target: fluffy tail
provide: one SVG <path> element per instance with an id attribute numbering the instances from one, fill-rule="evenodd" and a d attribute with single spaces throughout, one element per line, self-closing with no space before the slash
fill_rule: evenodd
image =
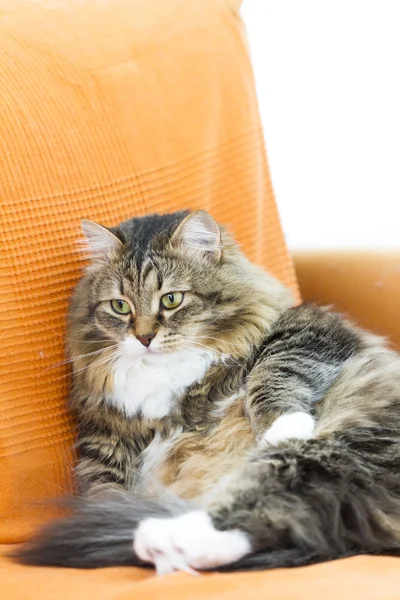
<path id="1" fill-rule="evenodd" d="M 74 512 L 68 517 L 53 521 L 42 529 L 34 539 L 10 553 L 11 557 L 23 564 L 41 566 L 52 566 L 87 569 L 116 566 L 129 566 L 150 567 L 149 563 L 142 560 L 136 555 L 133 548 L 134 532 L 140 522 L 147 518 L 162 518 L 179 516 L 189 511 L 191 505 L 180 502 L 170 501 L 166 503 L 145 500 L 127 495 L 100 501 L 86 500 L 74 500 L 69 503 L 74 507 Z M 315 552 L 306 552 L 302 549 L 288 549 L 250 554 L 231 564 L 220 566 L 218 571 L 227 571 L 254 570 L 302 566 L 338 557 L 327 555 L 322 556 Z"/>
<path id="2" fill-rule="evenodd" d="M 184 568 L 229 570 L 258 569 L 299 566 L 362 553 L 385 553 L 398 554 L 400 550 L 400 483 L 397 440 L 375 433 L 373 441 L 375 452 L 371 452 L 371 437 L 362 438 L 359 431 L 356 444 L 353 436 L 340 440 L 316 439 L 267 450 L 254 457 L 204 513 L 189 503 L 164 497 L 157 501 L 144 500 L 127 494 L 99 501 L 79 501 L 72 515 L 49 525 L 32 541 L 13 555 L 20 561 L 27 564 L 88 568 L 129 565 L 144 566 L 154 563 L 158 572 L 163 573 Z"/>
<path id="3" fill-rule="evenodd" d="M 10 556 L 23 564 L 43 566 L 56 566 L 87 569 L 114 566 L 145 566 L 144 562 L 135 555 L 133 548 L 134 531 L 142 520 L 149 518 L 164 518 L 184 514 L 190 507 L 183 502 L 171 500 L 158 502 L 139 498 L 126 494 L 119 494 L 114 499 L 92 500 L 73 500 L 67 503 L 71 506 L 73 512 L 70 516 L 53 521 L 47 525 L 29 542 L 11 552 Z"/>

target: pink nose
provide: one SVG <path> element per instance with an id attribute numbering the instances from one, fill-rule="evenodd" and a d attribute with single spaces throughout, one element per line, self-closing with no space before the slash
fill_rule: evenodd
<path id="1" fill-rule="evenodd" d="M 140 342 L 140 343 L 146 347 L 148 347 L 155 336 L 155 334 L 151 333 L 152 334 L 136 335 L 136 337 Z"/>

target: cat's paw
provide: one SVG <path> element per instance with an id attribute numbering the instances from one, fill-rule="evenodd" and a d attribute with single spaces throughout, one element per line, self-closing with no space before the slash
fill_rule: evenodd
<path id="1" fill-rule="evenodd" d="M 284 441 L 291 439 L 295 439 L 306 440 L 312 437 L 315 425 L 315 422 L 312 416 L 305 412 L 297 411 L 297 412 L 285 414 L 278 417 L 267 431 L 263 435 L 260 441 L 260 445 L 264 446 L 269 445 L 276 445 Z"/>
<path id="2" fill-rule="evenodd" d="M 223 531 L 216 530 L 209 515 L 202 511 L 194 511 L 181 516 L 167 519 L 149 518 L 140 523 L 134 535 L 134 550 L 138 557 L 144 561 L 154 563 L 158 575 L 167 574 L 179 570 L 197 574 L 197 570 L 209 569 L 228 564 L 236 561 L 245 555 L 251 552 L 251 545 L 246 535 L 239 530 Z"/>

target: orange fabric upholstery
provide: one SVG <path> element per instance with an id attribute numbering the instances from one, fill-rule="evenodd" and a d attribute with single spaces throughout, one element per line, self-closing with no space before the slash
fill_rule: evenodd
<path id="1" fill-rule="evenodd" d="M 400 251 L 328 251 L 324 252 L 298 252 L 293 256 L 302 296 L 305 300 L 315 301 L 321 304 L 332 304 L 338 310 L 342 311 L 362 326 L 376 333 L 386 336 L 393 345 L 400 349 Z"/>
<path id="2" fill-rule="evenodd" d="M 203 207 L 232 228 L 250 258 L 265 265 L 297 293 L 293 270 L 283 242 L 266 162 L 250 64 L 238 11 L 240 0 L 23 0 L 0 0 L 0 187 L 2 250 L 0 269 L 0 541 L 7 543 L 23 540 L 40 522 L 51 517 L 50 509 L 36 504 L 72 489 L 71 475 L 73 430 L 65 408 L 67 388 L 66 366 L 56 366 L 63 360 L 64 320 L 68 297 L 82 266 L 74 249 L 82 216 L 111 225 L 137 213 Z M 21 567 L 4 557 L 0 559 L 0 586 L 3 597 L 18 600 L 64 600 L 154 598 L 276 599 L 349 597 L 357 599 L 397 598 L 400 581 L 398 560 L 362 557 L 303 569 L 250 574 L 212 575 L 196 578 L 181 574 L 156 579 L 152 570 L 124 569 L 89 571 Z"/>
<path id="3" fill-rule="evenodd" d="M 232 229 L 250 258 L 265 265 L 296 292 L 293 270 L 284 245 L 267 166 L 249 59 L 235 0 L 168 1 L 80 0 L 0 0 L 0 70 L 2 101 L 0 105 L 0 218 L 2 235 L 0 337 L 1 374 L 0 409 L 0 542 L 21 541 L 43 519 L 50 518 L 50 509 L 37 505 L 40 501 L 58 496 L 71 489 L 71 475 L 73 430 L 65 406 L 68 383 L 66 365 L 62 365 L 65 330 L 64 321 L 68 298 L 82 267 L 76 248 L 80 221 L 84 216 L 110 226 L 126 218 L 152 211 L 170 211 L 185 207 L 206 209 Z"/>
<path id="4" fill-rule="evenodd" d="M 132 600 L 138 598 L 142 600 L 199 600 L 207 599 L 224 600 L 336 600 L 398 600 L 400 584 L 400 560 L 395 558 L 371 557 L 362 556 L 303 568 L 278 570 L 266 572 L 225 574 L 212 574 L 195 577 L 180 573 L 159 578 L 155 577 L 152 572 L 141 569 L 118 568 L 84 571 L 65 569 L 22 567 L 0 559 L 0 580 L 3 597 L 12 600 L 69 600 Z"/>

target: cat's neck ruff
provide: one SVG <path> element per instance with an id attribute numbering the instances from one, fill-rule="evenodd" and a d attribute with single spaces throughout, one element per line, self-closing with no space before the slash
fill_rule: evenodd
<path id="1" fill-rule="evenodd" d="M 203 378 L 208 368 L 214 360 L 213 352 L 190 348 L 169 354 L 147 352 L 137 357 L 136 347 L 131 340 L 127 340 L 122 346 L 120 355 L 113 365 L 113 391 L 107 395 L 106 400 L 122 412 L 126 417 L 131 418 L 140 414 L 144 419 L 161 419 L 168 416 L 172 411 L 175 402 L 189 386 Z"/>

